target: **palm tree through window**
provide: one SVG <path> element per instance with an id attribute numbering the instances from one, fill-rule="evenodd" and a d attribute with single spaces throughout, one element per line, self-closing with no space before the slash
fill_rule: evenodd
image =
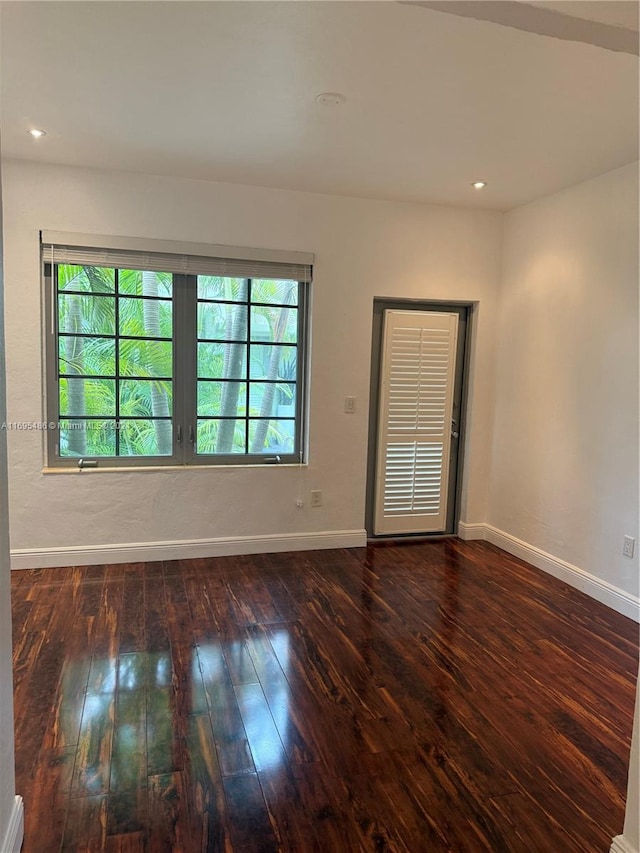
<path id="1" fill-rule="evenodd" d="M 49 308 L 56 345 L 49 383 L 48 416 L 56 428 L 48 448 L 55 464 L 70 465 L 95 459 L 97 464 L 144 462 L 190 464 L 253 461 L 300 461 L 303 444 L 302 427 L 307 285 L 294 279 L 181 274 L 173 272 L 78 263 L 53 263 L 45 265 L 53 299 Z"/>

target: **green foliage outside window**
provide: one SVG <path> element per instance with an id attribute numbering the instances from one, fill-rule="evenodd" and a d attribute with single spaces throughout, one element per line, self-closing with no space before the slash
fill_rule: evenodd
<path id="1" fill-rule="evenodd" d="M 171 456 L 175 451 L 175 346 L 193 347 L 195 376 L 176 377 L 191 388 L 194 400 L 194 448 L 197 455 L 292 453 L 296 445 L 297 365 L 299 286 L 295 281 L 197 276 L 193 300 L 195 341 L 176 338 L 174 276 L 170 273 L 71 265 L 57 264 L 57 281 L 59 457 L 128 457 Z"/>

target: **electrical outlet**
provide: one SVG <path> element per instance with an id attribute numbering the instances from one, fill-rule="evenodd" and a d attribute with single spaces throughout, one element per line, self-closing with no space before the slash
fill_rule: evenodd
<path id="1" fill-rule="evenodd" d="M 310 502 L 310 507 L 316 508 L 322 506 L 322 492 L 319 490 L 312 490 L 310 494 L 311 497 Z"/>
<path id="2" fill-rule="evenodd" d="M 355 397 L 351 396 L 346 396 L 344 400 L 344 413 L 355 413 L 356 407 L 356 401 Z"/>
<path id="3" fill-rule="evenodd" d="M 632 536 L 625 535 L 624 538 L 623 551 L 623 555 L 630 558 L 634 557 L 635 545 L 635 540 Z"/>

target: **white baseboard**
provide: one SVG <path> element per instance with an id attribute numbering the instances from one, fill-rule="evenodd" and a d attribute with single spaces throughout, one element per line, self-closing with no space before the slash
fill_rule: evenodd
<path id="1" fill-rule="evenodd" d="M 458 534 L 459 538 L 465 541 L 480 540 L 485 540 L 485 531 L 486 525 L 483 523 L 472 523 L 458 522 Z"/>
<path id="2" fill-rule="evenodd" d="M 11 551 L 11 569 L 21 569 L 136 562 L 142 562 L 264 553 L 323 549 L 365 547 L 367 538 L 365 529 L 364 530 L 330 531 L 293 534 L 279 534 L 250 537 L 232 537 L 201 540 L 168 541 L 118 544 L 99 546 L 31 549 L 16 549 Z"/>
<path id="3" fill-rule="evenodd" d="M 24 813 L 22 796 L 15 796 L 14 803 L 2 844 L 0 848 L 1 853 L 19 853 L 22 846 L 24 834 Z"/>
<path id="4" fill-rule="evenodd" d="M 460 522 L 459 527 L 459 535 L 462 540 L 483 539 L 580 590 L 595 599 L 637 622 L 640 622 L 640 599 L 589 573 L 569 563 L 488 524 L 469 524 Z"/>
<path id="5" fill-rule="evenodd" d="M 622 834 L 613 839 L 610 849 L 610 853 L 640 853 L 637 849 L 628 843 L 628 842 Z"/>

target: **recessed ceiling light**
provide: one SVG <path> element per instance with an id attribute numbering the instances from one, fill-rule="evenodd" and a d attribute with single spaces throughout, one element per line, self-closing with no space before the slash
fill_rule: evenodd
<path id="1" fill-rule="evenodd" d="M 40 138 L 45 136 L 46 132 L 40 129 L 34 129 L 36 128 L 32 129 L 29 129 L 27 132 L 34 138 Z"/>
<path id="2" fill-rule="evenodd" d="M 343 94 L 330 92 L 325 92 L 316 96 L 316 102 L 325 106 L 338 106 L 346 102 L 346 98 Z"/>
<path id="3" fill-rule="evenodd" d="M 487 186 L 487 182 L 483 181 L 476 181 L 472 183 L 473 188 L 477 190 L 481 190 Z"/>

